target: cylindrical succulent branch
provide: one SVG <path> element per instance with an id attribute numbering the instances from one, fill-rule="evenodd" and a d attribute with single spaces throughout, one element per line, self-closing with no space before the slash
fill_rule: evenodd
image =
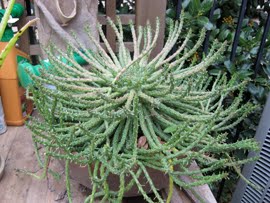
<path id="1" fill-rule="evenodd" d="M 33 141 L 47 147 L 46 156 L 65 160 L 67 170 L 70 163 L 75 163 L 89 166 L 89 175 L 93 186 L 91 195 L 85 200 L 92 202 L 98 197 L 114 202 L 121 201 L 125 194 L 134 184 L 148 202 L 153 202 L 139 181 L 139 176 L 144 176 L 149 184 L 158 202 L 171 202 L 161 198 L 148 172 L 149 168 L 161 171 L 168 175 L 170 182 L 170 188 L 173 183 L 184 188 L 188 188 L 217 181 L 228 175 L 217 170 L 230 166 L 237 167 L 246 161 L 236 160 L 227 155 L 236 149 L 253 150 L 259 149 L 257 145 L 252 139 L 243 140 L 235 143 L 226 143 L 226 133 L 222 132 L 235 126 L 255 108 L 250 103 L 240 106 L 242 94 L 246 81 L 239 82 L 236 75 L 229 80 L 221 72 L 216 78 L 210 77 L 205 70 L 220 59 L 226 47 L 226 42 L 214 44 L 208 55 L 202 58 L 201 62 L 192 62 L 188 61 L 202 45 L 206 30 L 202 30 L 199 40 L 190 51 L 185 48 L 191 35 L 191 31 L 187 33 L 187 38 L 173 55 L 168 55 L 179 39 L 183 23 L 183 15 L 180 21 L 170 25 L 170 30 L 168 38 L 163 50 L 154 58 L 150 58 L 151 52 L 157 42 L 159 27 L 158 19 L 154 35 L 150 25 L 138 28 L 136 33 L 133 24 L 130 24 L 134 46 L 134 52 L 130 52 L 123 43 L 123 29 L 120 20 L 116 26 L 110 19 L 109 23 L 115 31 L 120 46 L 117 54 L 112 51 L 100 27 L 99 31 L 108 51 L 108 54 L 92 36 L 90 29 L 86 28 L 89 38 L 97 47 L 97 52 L 88 51 L 81 43 L 79 48 L 67 41 L 69 49 L 67 55 L 53 45 L 47 52 L 52 68 L 48 71 L 43 71 L 40 77 L 29 73 L 35 84 L 30 88 L 36 105 L 44 120 L 32 119 L 29 126 L 33 133 Z M 120 179 L 119 191 L 112 191 L 107 182 L 110 174 L 118 175 Z M 90 68 L 82 67 L 69 55 L 75 51 L 89 64 Z M 230 93 L 239 96 L 229 105 L 224 106 L 224 101 Z M 192 176 L 196 181 L 192 183 L 185 182 L 179 178 L 180 174 Z M 194 160 L 200 166 L 200 170 L 189 172 L 188 167 Z M 132 181 L 126 181 L 126 176 L 132 176 Z M 67 176 L 68 191 L 70 191 L 69 180 Z M 56 87 L 51 89 L 46 86 L 51 85 Z"/>

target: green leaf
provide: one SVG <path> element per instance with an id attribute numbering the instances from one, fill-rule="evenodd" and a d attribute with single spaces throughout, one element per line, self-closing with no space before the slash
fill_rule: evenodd
<path id="1" fill-rule="evenodd" d="M 256 76 L 255 83 L 262 86 L 264 86 L 265 84 L 269 84 L 270 85 L 267 79 L 263 77 L 258 76 L 257 78 Z"/>
<path id="2" fill-rule="evenodd" d="M 254 84 L 250 83 L 248 86 L 248 91 L 256 98 L 261 99 L 263 97 L 264 93 L 264 88 L 261 86 L 255 86 Z"/>
<path id="3" fill-rule="evenodd" d="M 214 29 L 211 33 L 211 35 L 215 37 L 219 34 L 220 30 L 221 29 L 216 28 L 218 29 Z"/>
<path id="4" fill-rule="evenodd" d="M 243 46 L 248 45 L 248 41 L 245 37 L 244 33 L 241 33 L 240 37 L 239 38 L 239 45 Z"/>
<path id="5" fill-rule="evenodd" d="M 207 23 L 203 26 L 208 30 L 212 30 L 214 27 L 214 25 L 210 22 Z"/>
<path id="6" fill-rule="evenodd" d="M 204 0 L 201 4 L 201 11 L 205 13 L 209 11 L 210 11 L 211 7 L 212 9 L 213 4 L 213 0 Z"/>
<path id="7" fill-rule="evenodd" d="M 269 65 L 263 68 L 264 72 L 268 75 L 269 78 L 270 76 L 270 66 Z"/>
<path id="8" fill-rule="evenodd" d="M 208 22 L 209 24 L 209 19 L 208 18 L 204 16 L 200 16 L 197 21 L 197 23 L 201 26 L 205 26 Z"/>
<path id="9" fill-rule="evenodd" d="M 224 64 L 225 66 L 228 71 L 228 72 L 233 73 L 235 72 L 235 65 L 229 60 L 225 61 Z"/>
<path id="10" fill-rule="evenodd" d="M 218 37 L 220 41 L 225 41 L 230 32 L 230 30 L 226 29 L 228 30 L 225 30 L 221 31 Z"/>
<path id="11" fill-rule="evenodd" d="M 216 20 L 220 18 L 221 16 L 221 8 L 220 10 L 219 8 L 215 10 L 213 14 L 213 19 Z"/>
<path id="12" fill-rule="evenodd" d="M 188 10 L 191 14 L 192 15 L 194 16 L 197 15 L 200 9 L 201 4 L 200 6 L 200 0 L 192 0 L 189 5 L 188 8 Z"/>
<path id="13" fill-rule="evenodd" d="M 190 0 L 184 0 L 182 4 L 183 9 L 186 9 L 188 6 L 190 2 Z"/>
<path id="14" fill-rule="evenodd" d="M 168 10 L 167 8 L 166 15 L 167 17 L 172 18 L 174 19 L 176 15 L 175 10 L 176 9 L 169 8 Z"/>
<path id="15" fill-rule="evenodd" d="M 120 6 L 119 12 L 120 14 L 124 14 L 128 13 L 129 9 L 129 6 L 126 4 L 124 4 L 121 8 Z"/>
<path id="16" fill-rule="evenodd" d="M 259 47 L 258 46 L 253 48 L 252 48 L 250 52 L 251 54 L 256 55 L 258 53 Z"/>
<path id="17" fill-rule="evenodd" d="M 166 133 L 172 133 L 176 131 L 178 127 L 177 125 L 173 125 L 168 127 L 163 131 Z"/>
<path id="18" fill-rule="evenodd" d="M 250 19 L 246 18 L 244 20 L 243 18 L 242 27 L 249 25 L 248 24 Z"/>
<path id="19" fill-rule="evenodd" d="M 230 40 L 231 42 L 234 36 L 234 33 L 230 32 L 229 33 L 226 40 L 230 42 Z"/>
<path id="20" fill-rule="evenodd" d="M 242 0 L 236 0 L 236 2 L 235 2 L 239 8 L 241 6 Z"/>
<path id="21" fill-rule="evenodd" d="M 243 79 L 242 80 L 249 78 L 249 76 L 253 75 L 253 71 L 246 69 L 242 69 L 237 71 L 239 79 Z"/>

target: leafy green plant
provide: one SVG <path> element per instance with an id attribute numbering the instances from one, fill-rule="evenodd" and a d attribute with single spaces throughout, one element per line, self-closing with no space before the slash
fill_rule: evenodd
<path id="1" fill-rule="evenodd" d="M 17 41 L 22 34 L 26 31 L 28 27 L 35 23 L 38 19 L 34 19 L 30 21 L 19 30 L 12 38 L 8 43 L 4 49 L 2 51 L 1 49 L 0 60 L 0 67 L 1 67 L 4 61 L 8 54 L 14 46 Z M 1 40 L 4 33 L 5 27 L 6 29 L 7 24 L 10 14 L 15 2 L 15 0 L 10 0 L 8 6 L 4 15 L 1 21 L 0 26 L 0 38 Z"/>
<path id="2" fill-rule="evenodd" d="M 233 62 L 230 61 L 231 47 L 225 51 L 223 55 L 224 59 L 223 66 L 219 63 L 212 64 L 208 71 L 210 75 L 218 75 L 221 71 L 229 76 L 235 74 L 239 74 L 239 81 L 249 78 L 248 87 L 243 94 L 243 99 L 242 103 L 249 101 L 258 106 L 256 110 L 235 127 L 229 130 L 229 137 L 228 142 L 231 143 L 238 139 L 249 138 L 254 137 L 256 129 L 258 125 L 265 102 L 270 89 L 270 75 L 269 52 L 270 48 L 269 37 L 266 43 L 258 74 L 254 78 L 254 66 L 262 36 L 267 15 L 269 11 L 269 3 L 265 1 L 253 0 L 255 1 L 248 1 L 247 6 L 246 14 L 244 18 L 241 30 L 240 40 L 236 52 L 236 56 Z M 226 0 L 218 1 L 215 10 L 210 31 L 210 45 L 216 39 L 223 41 L 227 40 L 229 44 L 232 44 L 237 24 L 241 4 L 241 0 L 234 1 Z M 199 12 L 205 19 L 209 17 L 210 8 L 204 13 L 200 11 L 203 10 L 202 5 L 204 1 L 190 0 L 184 0 L 183 5 L 190 20 L 186 22 L 186 27 L 190 27 L 194 30 L 199 30 L 203 27 L 207 28 L 206 24 L 200 25 L 197 21 L 198 17 L 194 18 Z M 225 183 L 225 191 L 222 195 L 220 202 L 228 202 L 233 191 L 233 185 L 236 185 L 238 175 L 227 169 L 227 170 L 232 178 Z M 175 19 L 175 12 L 176 8 L 172 1 L 169 1 L 169 7 L 167 11 L 167 20 L 171 19 Z M 234 155 L 239 158 L 246 157 L 246 151 L 236 150 Z M 226 102 L 229 102 L 236 96 L 232 93 Z M 216 185 L 213 190 L 219 190 L 216 188 L 224 184 L 224 182 Z M 196 40 L 192 40 L 188 47 L 191 48 Z M 199 60 L 200 60 L 200 57 L 195 57 Z M 201 6 L 193 6 L 199 4 Z M 192 36 L 196 39 L 196 35 Z"/>
<path id="3" fill-rule="evenodd" d="M 247 92 L 255 104 L 261 103 L 262 107 L 270 88 L 269 83 L 269 56 L 270 43 L 267 41 L 264 51 L 264 56 L 261 62 L 261 68 L 257 77 L 253 80 L 254 70 L 254 65 L 262 36 L 264 25 L 266 18 L 266 13 L 269 7 L 268 3 L 261 3 L 258 1 L 249 1 L 246 13 L 242 26 L 241 33 L 235 60 L 232 62 L 229 61 L 231 49 L 230 47 L 224 54 L 224 65 L 222 68 L 223 73 L 233 74 L 237 72 L 241 78 L 252 78 L 249 83 L 249 87 Z M 211 29 L 210 42 L 212 42 L 216 39 L 223 41 L 227 40 L 231 45 L 232 43 L 237 23 L 241 1 L 232 1 L 227 0 L 223 1 L 219 1 L 215 10 L 213 20 L 209 30 Z M 187 10 L 186 15 L 189 20 L 186 21 L 186 27 L 192 27 L 193 30 L 199 30 L 204 26 L 207 30 L 208 25 L 207 24 L 209 20 L 205 20 L 201 25 L 198 20 L 199 16 L 205 19 L 209 16 L 210 7 L 202 5 L 210 5 L 211 0 L 200 1 L 194 0 L 185 0 L 183 3 L 183 7 Z M 175 5 L 170 1 L 167 13 L 167 19 L 175 18 Z M 215 75 L 219 73 L 220 69 L 220 64 L 213 64 L 210 73 L 211 75 Z M 189 47 L 191 48 L 195 43 L 191 42 Z M 195 34 L 193 38 L 197 38 Z"/>
<path id="4" fill-rule="evenodd" d="M 258 146 L 253 139 L 242 140 L 232 144 L 226 143 L 227 135 L 224 131 L 232 128 L 257 107 L 249 103 L 241 105 L 243 92 L 248 81 L 237 82 L 238 78 L 237 73 L 229 79 L 222 72 L 216 77 L 209 76 L 206 69 L 220 59 L 226 48 L 226 42 L 222 43 L 215 41 L 208 54 L 199 62 L 189 60 L 203 43 L 206 30 L 202 29 L 199 38 L 191 50 L 187 50 L 186 46 L 192 34 L 191 29 L 187 34 L 185 40 L 173 55 L 168 55 L 180 37 L 183 24 L 183 15 L 180 22 L 171 23 L 167 40 L 162 51 L 151 60 L 150 55 L 157 41 L 159 30 L 159 21 L 157 21 L 154 36 L 150 25 L 139 27 L 137 34 L 134 25 L 130 24 L 134 46 L 133 54 L 125 46 L 123 40 L 123 30 L 119 18 L 116 26 L 110 19 L 109 23 L 114 30 L 120 45 L 118 55 L 113 52 L 100 26 L 98 26 L 99 33 L 106 46 L 108 53 L 103 49 L 92 35 L 90 28 L 86 28 L 90 40 L 95 44 L 98 51 L 96 53 L 90 52 L 77 40 L 80 48 L 67 41 L 69 52 L 65 53 L 53 45 L 46 51 L 53 67 L 49 71 L 44 70 L 39 77 L 29 72 L 34 82 L 29 90 L 43 120 L 33 117 L 28 125 L 33 133 L 33 141 L 45 147 L 44 176 L 45 178 L 51 158 L 64 160 L 66 164 L 66 180 L 69 202 L 73 201 L 70 189 L 69 167 L 71 163 L 87 166 L 92 184 L 92 193 L 84 202 L 92 202 L 99 197 L 104 201 L 121 202 L 125 193 L 135 186 L 144 197 L 147 202 L 153 202 L 138 179 L 141 175 L 146 179 L 158 202 L 171 202 L 173 183 L 183 188 L 188 188 L 217 181 L 226 177 L 228 173 L 215 170 L 227 167 L 233 167 L 240 175 L 238 167 L 242 164 L 254 159 L 247 159 L 239 160 L 231 157 L 230 152 L 236 149 L 251 150 L 257 150 Z M 169 194 L 166 200 L 161 197 L 148 172 L 149 168 L 166 173 L 169 179 Z M 120 182 L 118 191 L 111 190 L 109 183 L 110 173 L 119 176 Z M 71 56 L 74 51 L 90 64 L 91 68 L 86 69 L 78 64 Z M 179 175 L 188 175 L 194 178 L 196 182 L 188 183 L 180 179 Z M 189 171 L 188 167 L 194 160 L 199 164 L 201 170 Z M 229 104 L 224 106 L 224 101 L 230 94 L 235 94 L 235 99 Z M 56 88 L 47 88 L 51 84 Z M 125 178 L 131 176 L 130 182 Z M 60 55 L 62 59 L 55 56 Z"/>

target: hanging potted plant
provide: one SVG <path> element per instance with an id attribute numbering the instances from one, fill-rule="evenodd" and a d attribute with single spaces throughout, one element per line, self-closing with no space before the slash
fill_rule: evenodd
<path id="1" fill-rule="evenodd" d="M 226 47 L 226 42 L 213 44 L 207 56 L 203 57 L 201 61 L 189 61 L 203 43 L 206 30 L 202 30 L 199 39 L 191 49 L 185 49 L 192 34 L 190 30 L 182 43 L 174 54 L 168 55 L 181 35 L 183 20 L 183 15 L 180 22 L 171 23 L 169 35 L 163 49 L 155 58 L 151 59 L 150 55 L 158 39 L 159 27 L 158 19 L 154 35 L 150 26 L 139 27 L 137 34 L 134 25 L 130 24 L 135 50 L 131 53 L 125 46 L 123 40 L 123 31 L 120 19 L 116 25 L 109 19 L 109 23 L 115 31 L 119 44 L 118 55 L 113 52 L 99 24 L 98 28 L 100 35 L 106 46 L 108 53 L 104 50 L 91 34 L 91 30 L 86 28 L 89 38 L 95 45 L 98 51 L 94 53 L 86 49 L 82 43 L 75 45 L 67 41 L 69 52 L 65 53 L 53 45 L 46 50 L 52 67 L 50 70 L 44 70 L 39 77 L 29 72 L 34 84 L 29 88 L 42 120 L 34 117 L 28 125 L 32 132 L 35 145 L 40 144 L 45 147 L 44 176 L 45 178 L 52 158 L 58 159 L 65 162 L 67 191 L 70 203 L 73 197 L 70 191 L 70 176 L 92 189 L 92 193 L 85 202 L 93 202 L 97 198 L 114 202 L 121 202 L 122 198 L 127 195 L 142 194 L 147 202 L 154 202 L 148 195 L 149 191 L 154 193 L 156 202 L 171 202 L 173 183 L 182 188 L 191 188 L 196 186 L 213 182 L 227 177 L 227 173 L 216 171 L 225 167 L 234 167 L 238 172 L 238 166 L 251 160 L 235 160 L 229 153 L 235 149 L 254 150 L 259 149 L 254 139 L 248 139 L 232 143 L 225 143 L 228 135 L 224 132 L 237 124 L 256 107 L 249 103 L 240 106 L 246 81 L 238 81 L 237 75 L 233 75 L 230 79 L 224 74 L 220 72 L 217 77 L 210 77 L 207 72 L 207 68 L 220 59 Z M 77 53 L 89 64 L 90 68 L 81 67 L 72 57 L 73 52 Z M 164 188 L 164 184 L 170 189 L 166 201 L 161 197 L 157 190 Z M 188 183 L 180 179 L 180 175 L 188 175 L 194 178 L 196 182 Z M 189 165 L 195 161 L 200 166 L 200 170 L 192 171 L 188 170 Z M 235 100 L 231 103 L 225 105 L 224 101 L 230 93 L 235 95 Z M 45 84 L 54 85 L 55 89 L 46 88 Z M 59 55 L 66 60 L 60 60 Z M 158 182 L 159 177 L 164 181 Z"/>

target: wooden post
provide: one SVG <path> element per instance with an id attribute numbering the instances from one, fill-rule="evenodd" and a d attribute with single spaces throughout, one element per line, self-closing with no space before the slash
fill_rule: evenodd
<path id="1" fill-rule="evenodd" d="M 20 50 L 21 50 L 26 53 L 29 54 L 30 54 L 30 45 L 29 30 L 26 30 L 20 38 L 18 42 L 19 42 L 19 46 Z M 25 10 L 23 16 L 21 17 L 17 24 L 18 28 L 19 29 L 20 29 L 28 22 L 26 9 Z M 16 0 L 16 3 L 20 3 L 21 4 L 25 7 L 25 0 Z"/>
<path id="2" fill-rule="evenodd" d="M 1 0 L 1 8 L 4 9 L 5 7 L 3 0 Z"/>
<path id="3" fill-rule="evenodd" d="M 160 25 L 160 30 L 159 35 L 158 42 L 155 48 L 152 53 L 152 57 L 158 54 L 162 49 L 164 44 L 165 26 L 165 20 L 167 0 L 136 0 L 136 26 L 140 25 L 145 26 L 148 20 L 153 28 L 154 30 L 156 22 L 156 17 L 159 17 Z"/>
<path id="4" fill-rule="evenodd" d="M 116 0 L 106 0 L 106 5 L 105 3 L 106 11 L 106 16 L 111 18 L 114 22 L 116 19 Z M 116 35 L 114 31 L 108 23 L 107 22 L 106 29 L 106 36 L 108 41 L 110 45 L 114 52 L 115 50 L 116 52 Z"/>

